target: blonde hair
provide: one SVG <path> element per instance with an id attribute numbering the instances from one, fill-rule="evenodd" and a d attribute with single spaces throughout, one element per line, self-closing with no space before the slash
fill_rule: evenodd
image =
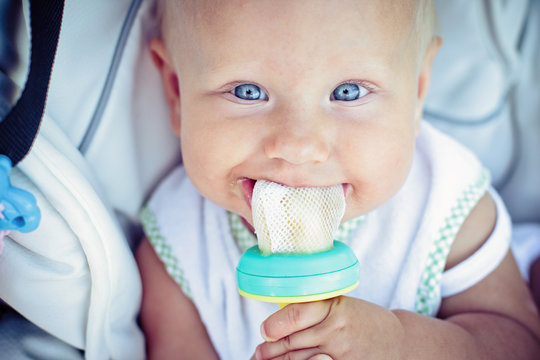
<path id="1" fill-rule="evenodd" d="M 178 44 L 185 37 L 195 36 L 195 33 L 189 33 L 190 27 L 178 27 L 178 25 L 187 22 L 196 23 L 196 19 L 209 11 L 212 11 L 219 0 L 206 1 L 194 0 L 156 0 L 156 24 L 159 28 L 158 33 L 168 48 L 172 49 L 174 44 Z"/>
<path id="2" fill-rule="evenodd" d="M 416 7 L 414 23 L 414 35 L 418 39 L 419 49 L 420 51 L 424 51 L 437 34 L 437 17 L 434 2 L 433 0 L 416 0 Z"/>

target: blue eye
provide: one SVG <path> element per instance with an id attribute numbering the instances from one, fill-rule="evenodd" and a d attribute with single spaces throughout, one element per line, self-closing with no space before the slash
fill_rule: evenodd
<path id="1" fill-rule="evenodd" d="M 256 85 L 252 84 L 242 84 L 234 87 L 234 95 L 239 98 L 245 100 L 267 100 L 267 95 L 261 88 Z"/>
<path id="2" fill-rule="evenodd" d="M 335 88 L 333 92 L 333 99 L 340 101 L 351 101 L 356 100 L 368 94 L 369 90 L 357 84 L 351 83 L 344 83 Z"/>

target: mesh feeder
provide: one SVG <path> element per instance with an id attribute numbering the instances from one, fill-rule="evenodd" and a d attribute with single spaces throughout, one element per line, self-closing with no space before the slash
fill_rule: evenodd
<path id="1" fill-rule="evenodd" d="M 290 187 L 260 179 L 255 185 L 252 198 L 252 210 L 254 226 L 258 244 L 247 250 L 242 256 L 237 267 L 237 279 L 240 294 L 248 298 L 285 305 L 289 303 L 294 303 L 321 300 L 345 294 L 358 285 L 359 265 L 355 255 L 347 245 L 333 239 L 345 211 L 345 201 L 342 185 L 327 187 Z"/>

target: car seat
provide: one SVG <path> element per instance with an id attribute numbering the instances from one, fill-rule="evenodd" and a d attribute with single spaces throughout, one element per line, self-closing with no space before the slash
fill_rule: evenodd
<path id="1" fill-rule="evenodd" d="M 148 37 L 156 32 L 153 0 L 88 1 L 65 1 L 57 51 L 50 81 L 47 102 L 39 132 L 29 153 L 11 172 L 10 179 L 12 184 L 33 194 L 41 211 L 41 222 L 37 230 L 27 233 L 12 231 L 4 238 L 5 245 L 0 258 L 0 297 L 10 309 L 0 319 L 0 346 L 15 358 L 54 358 L 78 356 L 93 359 L 144 359 L 144 340 L 136 322 L 141 291 L 139 276 L 130 246 L 141 236 L 137 220 L 138 209 L 159 178 L 179 159 L 179 145 L 167 125 L 168 112 L 157 74 L 146 47 Z M 29 22 L 29 1 L 22 1 L 17 39 L 22 69 L 28 66 Z M 11 75 L 20 88 L 24 87 L 26 72 L 14 71 Z M 30 322 L 16 322 L 14 312 Z"/>

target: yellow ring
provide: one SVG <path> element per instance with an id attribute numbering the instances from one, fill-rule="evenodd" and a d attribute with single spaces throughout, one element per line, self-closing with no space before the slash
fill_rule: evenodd
<path id="1" fill-rule="evenodd" d="M 259 295 L 245 292 L 240 289 L 238 290 L 241 295 L 247 298 L 265 302 L 269 302 L 281 304 L 298 303 L 315 301 L 327 299 L 339 296 L 349 292 L 358 286 L 359 282 L 357 282 L 350 286 L 337 290 L 329 292 L 317 294 L 310 295 L 294 296 L 273 296 Z"/>

